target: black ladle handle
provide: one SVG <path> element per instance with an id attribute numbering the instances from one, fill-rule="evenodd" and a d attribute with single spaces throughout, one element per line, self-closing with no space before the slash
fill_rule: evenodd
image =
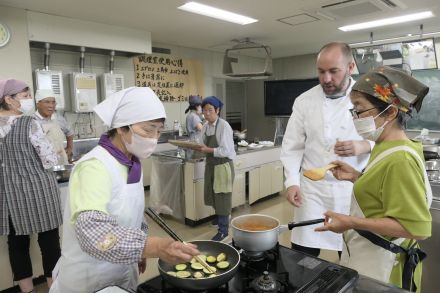
<path id="1" fill-rule="evenodd" d="M 323 218 L 319 219 L 317 219 L 305 221 L 297 222 L 292 222 L 288 224 L 288 229 L 291 230 L 296 227 L 298 227 L 312 225 L 324 222 L 326 220 Z"/>

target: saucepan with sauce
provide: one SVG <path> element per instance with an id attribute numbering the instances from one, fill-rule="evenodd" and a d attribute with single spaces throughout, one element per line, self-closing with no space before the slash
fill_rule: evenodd
<path id="1" fill-rule="evenodd" d="M 267 215 L 257 214 L 249 214 L 236 217 L 231 222 L 234 245 L 246 251 L 259 252 L 268 250 L 274 247 L 278 241 L 278 234 L 284 231 L 291 230 L 295 227 L 297 227 L 317 224 L 324 222 L 324 219 L 317 219 L 300 222 L 292 222 L 285 225 L 280 225 L 280 222 L 275 218 Z"/>

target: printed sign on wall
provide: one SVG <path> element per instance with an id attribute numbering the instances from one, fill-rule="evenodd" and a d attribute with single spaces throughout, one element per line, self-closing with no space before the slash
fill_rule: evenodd
<path id="1" fill-rule="evenodd" d="M 185 59 L 168 55 L 145 55 L 133 57 L 135 70 L 135 80 L 136 86 L 143 87 L 149 87 L 157 94 L 161 101 L 166 102 L 178 102 L 187 101 L 189 95 L 204 95 L 204 86 L 203 63 L 197 60 Z"/>

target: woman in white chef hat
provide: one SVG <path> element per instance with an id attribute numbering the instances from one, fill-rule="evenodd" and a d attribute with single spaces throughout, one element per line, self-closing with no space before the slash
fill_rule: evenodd
<path id="1" fill-rule="evenodd" d="M 93 109 L 110 130 L 100 138 L 99 145 L 83 157 L 76 165 L 70 178 L 69 187 L 69 197 L 65 208 L 63 230 L 62 255 L 53 273 L 55 280 L 50 292 L 75 293 L 93 292 L 107 286 L 116 285 L 128 290 L 135 290 L 138 282 L 138 273 L 145 271 L 145 257 L 158 257 L 170 263 L 176 263 L 188 261 L 199 252 L 194 245 L 187 246 L 167 238 L 161 238 L 149 235 L 143 215 L 144 209 L 144 193 L 142 179 L 142 170 L 139 159 L 148 158 L 155 149 L 166 115 L 162 103 L 150 88 L 132 87 L 116 93 Z"/>

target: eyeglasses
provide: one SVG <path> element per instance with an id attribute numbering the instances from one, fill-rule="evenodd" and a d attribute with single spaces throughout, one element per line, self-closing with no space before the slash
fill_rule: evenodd
<path id="1" fill-rule="evenodd" d="M 352 116 L 352 117 L 357 118 L 359 118 L 359 114 L 360 116 L 361 114 L 366 112 L 377 108 L 378 107 L 373 107 L 371 108 L 366 110 L 360 111 L 355 110 L 354 108 L 350 109 L 349 110 Z"/>

